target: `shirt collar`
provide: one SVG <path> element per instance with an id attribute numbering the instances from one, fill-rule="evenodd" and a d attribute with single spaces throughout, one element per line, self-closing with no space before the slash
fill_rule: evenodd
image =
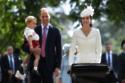
<path id="1" fill-rule="evenodd" d="M 111 54 L 112 54 L 112 51 L 108 52 Z M 107 52 L 106 52 L 107 54 L 109 53 Z"/>
<path id="2" fill-rule="evenodd" d="M 30 30 L 34 30 L 34 29 L 27 27 L 24 29 Z"/>
<path id="3" fill-rule="evenodd" d="M 46 27 L 48 30 L 50 25 L 51 26 L 50 22 Z M 41 24 L 43 30 L 44 27 L 44 26 L 45 25 Z"/>

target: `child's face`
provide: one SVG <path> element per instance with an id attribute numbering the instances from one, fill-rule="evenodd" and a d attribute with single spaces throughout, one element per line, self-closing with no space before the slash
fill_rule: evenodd
<path id="1" fill-rule="evenodd" d="M 32 21 L 29 23 L 29 27 L 34 29 L 36 26 L 36 22 L 35 21 Z"/>

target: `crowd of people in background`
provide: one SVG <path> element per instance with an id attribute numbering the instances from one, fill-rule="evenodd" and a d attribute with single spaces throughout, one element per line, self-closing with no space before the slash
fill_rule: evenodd
<path id="1" fill-rule="evenodd" d="M 25 53 L 28 53 L 28 55 L 23 61 L 20 57 L 20 48 L 18 49 L 14 49 L 13 46 L 8 46 L 5 53 L 4 54 L 0 53 L 0 83 L 55 83 L 72 83 L 71 77 L 69 71 L 70 73 L 70 68 L 72 64 L 79 63 L 98 63 L 107 65 L 109 68 L 113 73 L 115 77 L 115 82 L 113 83 L 125 83 L 125 65 L 124 67 L 125 61 L 125 41 L 124 39 L 121 43 L 121 47 L 122 51 L 121 53 L 114 53 L 112 49 L 112 42 L 106 42 L 105 45 L 105 51 L 106 52 L 102 53 L 102 48 L 101 37 L 99 29 L 95 28 L 92 27 L 92 17 L 94 13 L 94 9 L 90 6 L 89 6 L 81 12 L 80 17 L 80 22 L 82 26 L 82 27 L 76 30 L 73 35 L 72 42 L 69 44 L 64 44 L 62 48 L 61 41 L 61 36 L 60 32 L 56 27 L 51 24 L 50 23 L 50 15 L 47 9 L 48 8 L 41 8 L 40 11 L 40 18 L 41 22 L 40 24 L 36 26 L 36 18 L 33 16 L 29 16 L 25 19 L 26 25 L 26 27 L 24 31 L 24 43 L 22 49 Z"/>
<path id="2" fill-rule="evenodd" d="M 15 75 L 16 71 L 20 69 L 20 65 L 21 65 L 23 61 L 20 57 L 21 56 L 20 54 L 20 50 L 18 49 L 13 49 L 12 45 L 7 47 L 7 52 L 4 54 L 0 53 L 0 83 L 27 83 L 29 79 L 30 78 L 25 78 L 25 82 L 24 82 L 18 78 L 15 77 Z M 105 45 L 105 50 L 102 54 L 101 59 L 101 64 L 105 64 L 108 65 L 111 70 L 113 70 L 116 80 L 116 83 L 124 83 L 125 81 L 125 66 L 124 68 L 125 60 L 125 41 L 124 39 L 121 43 L 121 53 L 117 53 L 113 52 L 113 47 L 112 42 L 106 42 Z M 60 75 L 58 78 L 55 78 L 55 83 L 72 83 L 71 80 L 70 74 L 68 73 L 70 69 L 69 60 L 69 52 L 71 44 L 64 44 L 62 50 L 63 53 L 62 54 L 61 66 Z M 77 48 L 76 46 L 76 51 L 72 57 L 72 58 L 71 64 L 77 63 L 79 61 L 79 57 L 77 55 Z M 11 55 L 12 57 L 12 64 L 11 61 Z M 28 73 L 27 75 L 29 75 Z"/>

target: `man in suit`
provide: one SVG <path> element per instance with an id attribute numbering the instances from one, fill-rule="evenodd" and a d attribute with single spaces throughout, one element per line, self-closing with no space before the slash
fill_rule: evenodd
<path id="1" fill-rule="evenodd" d="M 41 79 L 42 81 L 42 83 L 53 83 L 53 75 L 58 76 L 60 71 L 61 59 L 61 36 L 59 30 L 51 24 L 49 23 L 50 19 L 51 18 L 49 13 L 47 9 L 48 8 L 41 8 L 40 12 L 40 16 L 41 24 L 39 25 L 35 28 L 35 32 L 39 35 L 40 39 L 39 43 L 40 43 L 41 52 L 40 59 L 38 67 L 38 70 L 40 74 L 40 76 L 36 75 L 35 74 L 31 72 L 30 77 L 30 83 L 36 83 L 34 82 L 41 83 Z M 30 70 L 32 69 L 33 59 L 34 61 L 33 55 L 30 59 Z M 40 50 L 36 48 L 33 48 L 35 49 L 31 51 L 35 51 L 33 52 Z"/>
<path id="2" fill-rule="evenodd" d="M 121 44 L 122 52 L 120 53 L 118 57 L 119 67 L 119 77 L 120 83 L 125 83 L 125 40 L 122 40 Z"/>
<path id="3" fill-rule="evenodd" d="M 112 43 L 111 42 L 107 42 L 105 45 L 105 51 L 102 55 L 101 59 L 101 63 L 104 64 L 108 65 L 108 66 L 111 71 L 112 69 L 115 76 L 115 78 L 118 78 L 118 58 L 117 54 L 113 53 L 112 50 Z"/>
<path id="4" fill-rule="evenodd" d="M 12 46 L 8 46 L 7 51 L 7 55 L 2 56 L 1 61 L 2 75 L 2 83 L 17 83 L 18 81 L 15 77 L 16 70 L 19 69 L 20 61 L 17 56 L 13 53 L 13 47 Z"/>

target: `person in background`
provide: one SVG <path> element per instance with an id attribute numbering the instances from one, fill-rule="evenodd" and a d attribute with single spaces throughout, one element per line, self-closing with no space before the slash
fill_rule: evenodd
<path id="1" fill-rule="evenodd" d="M 69 74 L 68 75 L 69 67 L 69 63 L 68 65 L 69 61 L 69 51 L 70 45 L 68 44 L 64 44 L 63 49 L 64 55 L 62 56 L 61 69 L 61 83 L 71 83 L 71 78 Z"/>
<path id="2" fill-rule="evenodd" d="M 78 55 L 77 53 L 77 55 L 79 59 L 77 63 L 99 63 L 101 62 L 102 46 L 101 41 L 101 37 L 99 29 L 92 27 L 92 17 L 94 13 L 94 9 L 90 6 L 86 6 L 88 7 L 86 8 L 81 12 L 80 16 L 81 26 L 82 24 L 81 28 L 79 28 L 74 31 L 71 45 L 70 52 L 70 56 L 73 56 L 75 52 L 75 47 L 77 46 Z M 70 66 L 71 64 L 70 65 L 71 60 L 70 62 L 71 58 L 69 61 Z"/>
<path id="3" fill-rule="evenodd" d="M 112 51 L 112 44 L 109 40 L 107 43 L 106 41 L 105 47 L 105 51 L 102 55 L 101 59 L 101 63 L 104 64 L 108 65 L 109 69 L 114 73 L 116 80 L 115 80 L 117 83 L 118 79 L 118 55 Z"/>
<path id="4" fill-rule="evenodd" d="M 125 83 L 125 40 L 122 40 L 121 45 L 122 51 L 119 55 L 118 57 L 119 71 L 119 77 L 120 83 Z"/>
<path id="5" fill-rule="evenodd" d="M 8 46 L 7 49 L 7 55 L 5 55 L 1 58 L 1 62 L 2 76 L 2 83 L 18 83 L 18 80 L 15 76 L 16 71 L 19 69 L 19 65 L 21 64 L 19 59 L 18 58 L 13 52 L 13 47 L 12 46 Z"/>

